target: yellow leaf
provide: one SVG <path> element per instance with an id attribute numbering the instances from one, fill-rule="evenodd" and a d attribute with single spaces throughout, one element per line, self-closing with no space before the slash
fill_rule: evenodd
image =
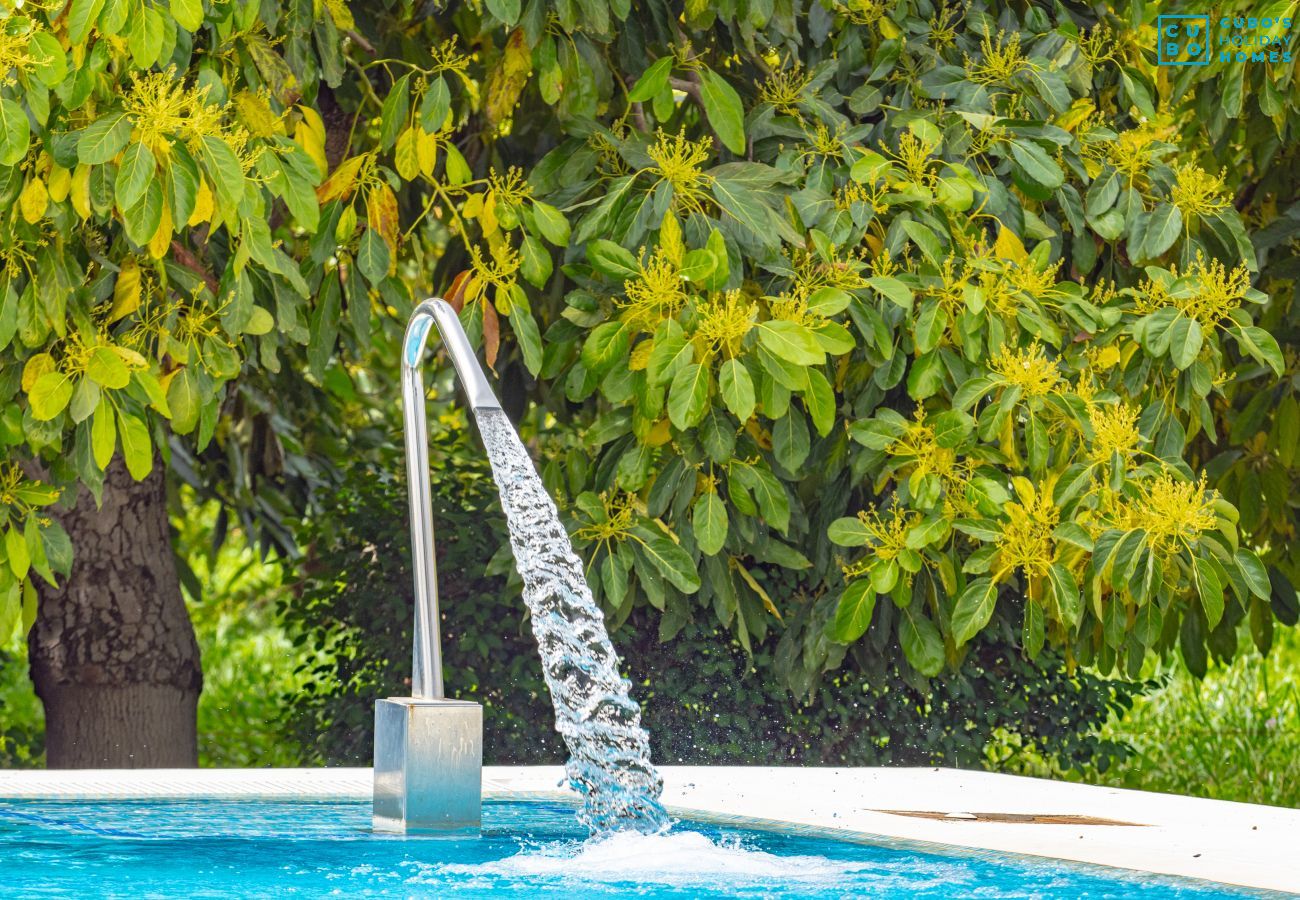
<path id="1" fill-rule="evenodd" d="M 23 218 L 30 224 L 34 224 L 43 218 L 49 202 L 48 192 L 42 178 L 34 177 L 25 187 L 19 198 L 19 205 Z"/>
<path id="2" fill-rule="evenodd" d="M 377 231 L 387 244 L 390 251 L 390 272 L 394 267 L 397 259 L 399 218 L 397 198 L 387 184 L 381 182 L 370 190 L 366 199 L 367 222 L 370 227 Z"/>
<path id="3" fill-rule="evenodd" d="M 884 37 L 891 40 L 898 38 L 902 33 L 898 26 L 888 18 L 882 17 L 877 22 L 877 26 Z"/>
<path id="4" fill-rule="evenodd" d="M 415 179 L 420 171 L 417 148 L 417 128 L 408 128 L 401 133 L 397 139 L 394 151 L 394 167 L 399 176 L 404 180 L 409 182 Z"/>
<path id="5" fill-rule="evenodd" d="M 326 140 L 326 130 L 322 118 L 314 108 L 300 104 L 297 108 L 302 116 L 302 122 L 316 138 L 322 148 Z"/>
<path id="6" fill-rule="evenodd" d="M 148 247 L 151 257 L 155 259 L 161 259 L 167 252 L 170 247 L 173 230 L 173 225 L 168 207 L 164 203 L 158 228 L 149 243 Z"/>
<path id="7" fill-rule="evenodd" d="M 283 129 L 280 119 L 273 111 L 265 99 L 258 94 L 247 90 L 241 90 L 235 94 L 233 99 L 238 116 L 254 136 L 266 138 L 282 133 Z"/>
<path id="8" fill-rule="evenodd" d="M 632 371 L 640 371 L 645 370 L 648 366 L 648 362 L 654 346 L 653 340 L 646 340 L 638 343 L 632 350 L 629 362 L 629 369 Z"/>
<path id="9" fill-rule="evenodd" d="M 366 154 L 343 161 L 322 185 L 316 189 L 318 199 L 322 204 L 334 199 L 348 196 L 353 188 L 358 174 L 367 158 Z"/>
<path id="10" fill-rule="evenodd" d="M 355 231 L 357 222 L 357 217 L 355 209 L 352 205 L 348 205 L 343 211 L 335 230 L 335 238 L 337 243 L 342 244 L 346 244 L 350 239 Z"/>
<path id="11" fill-rule="evenodd" d="M 494 193 L 489 192 L 484 202 L 482 212 L 480 216 L 480 222 L 483 232 L 484 237 L 489 238 L 496 233 L 498 226 L 498 220 L 495 214 L 496 199 Z"/>
<path id="12" fill-rule="evenodd" d="M 1019 237 L 1011 230 L 1001 225 L 994 247 L 995 255 L 1000 258 L 1009 260 L 1021 265 L 1027 262 L 1028 255 Z"/>
<path id="13" fill-rule="evenodd" d="M 141 274 L 138 264 L 134 259 L 128 259 L 123 262 L 114 287 L 113 301 L 109 314 L 109 323 L 115 322 L 135 311 L 140 305 L 142 293 Z"/>
<path id="14" fill-rule="evenodd" d="M 324 139 L 318 135 L 314 129 L 304 120 L 295 125 L 294 140 L 313 159 L 322 175 L 328 171 L 328 163 L 324 147 Z"/>
<path id="15" fill-rule="evenodd" d="M 81 219 L 89 219 L 92 213 L 90 202 L 90 188 L 89 184 L 90 168 L 87 164 L 79 164 L 75 169 L 72 177 L 70 195 L 73 207 Z"/>
<path id="16" fill-rule="evenodd" d="M 432 178 L 436 167 L 438 139 L 436 135 L 426 132 L 421 128 L 416 128 L 416 151 L 419 171 L 427 177 Z"/>
<path id="17" fill-rule="evenodd" d="M 150 366 L 144 356 L 137 352 L 128 348 L 116 345 L 111 345 L 108 349 L 120 358 L 127 367 L 133 370 L 146 369 Z"/>
<path id="18" fill-rule="evenodd" d="M 527 82 L 531 67 L 531 54 L 522 28 L 517 28 L 508 39 L 502 56 L 490 74 L 487 82 L 485 110 L 488 121 L 494 126 L 509 118 Z"/>
<path id="19" fill-rule="evenodd" d="M 208 220 L 212 217 L 214 201 L 212 192 L 206 180 L 201 177 L 194 208 L 187 222 L 188 226 L 192 227 Z"/>
<path id="20" fill-rule="evenodd" d="M 344 0 L 325 0 L 325 5 L 336 27 L 341 31 L 355 30 L 355 23 L 352 15 Z"/>
<path id="21" fill-rule="evenodd" d="M 49 177 L 48 192 L 51 200 L 57 203 L 61 202 L 67 198 L 71 187 L 71 171 L 56 164 L 51 167 Z"/>
<path id="22" fill-rule="evenodd" d="M 646 446 L 657 447 L 666 444 L 671 438 L 670 422 L 667 418 L 663 418 L 654 424 L 646 435 L 645 442 Z"/>
<path id="23" fill-rule="evenodd" d="M 749 586 L 753 590 L 759 595 L 763 602 L 765 607 L 778 621 L 783 620 L 778 610 L 768 594 L 743 565 L 735 562 L 734 567 Z"/>
<path id="24" fill-rule="evenodd" d="M 1069 132 L 1073 132 L 1075 128 L 1090 116 L 1095 108 L 1093 102 L 1087 98 L 1076 99 L 1067 111 L 1057 116 L 1055 124 L 1059 127 Z"/>
<path id="25" fill-rule="evenodd" d="M 41 376 L 56 370 L 55 360 L 49 353 L 40 353 L 29 358 L 25 363 L 21 378 L 21 387 L 25 393 L 30 393 L 32 387 Z"/>

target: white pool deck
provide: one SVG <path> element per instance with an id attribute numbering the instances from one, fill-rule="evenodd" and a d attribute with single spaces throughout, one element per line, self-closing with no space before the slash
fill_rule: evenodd
<path id="1" fill-rule="evenodd" d="M 781 829 L 810 830 L 847 839 L 896 843 L 943 852 L 935 845 L 1045 857 L 1213 881 L 1257 889 L 1300 893 L 1300 810 L 1088 786 L 974 771 L 928 768 L 768 768 L 667 766 L 660 769 L 665 779 L 664 801 L 672 813 L 681 817 Z M 325 769 L 0 771 L 0 799 L 228 798 L 259 799 L 370 799 L 372 772 L 366 768 Z M 561 767 L 488 767 L 484 771 L 484 799 L 574 799 L 561 785 Z M 1052 817 L 1047 821 L 989 821 L 987 817 Z M 1125 824 L 1078 824 L 1078 817 Z"/>

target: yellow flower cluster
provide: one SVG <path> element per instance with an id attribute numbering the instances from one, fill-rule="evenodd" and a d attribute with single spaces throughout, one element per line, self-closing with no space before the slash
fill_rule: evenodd
<path id="1" fill-rule="evenodd" d="M 697 305 L 696 312 L 696 324 L 692 339 L 703 359 L 708 360 L 719 354 L 731 359 L 738 354 L 745 338 L 755 326 L 759 306 L 738 289 L 715 294 Z"/>
<path id="2" fill-rule="evenodd" d="M 794 116 L 799 116 L 798 106 L 802 98 L 803 92 L 812 81 L 812 74 L 805 69 L 800 61 L 794 60 L 789 66 L 772 72 L 759 87 L 759 100 L 769 104 L 782 114 Z"/>
<path id="3" fill-rule="evenodd" d="M 1138 409 L 1122 402 L 1113 404 L 1101 403 L 1092 404 L 1089 409 L 1089 419 L 1094 435 L 1090 457 L 1095 462 L 1101 463 L 1108 462 L 1116 452 L 1126 459 L 1134 453 L 1141 443 L 1142 439 L 1137 427 Z"/>
<path id="4" fill-rule="evenodd" d="M 1213 328 L 1229 318 L 1243 303 L 1250 284 L 1249 270 L 1244 263 L 1230 271 L 1220 261 L 1212 260 L 1207 263 L 1199 250 L 1187 274 L 1192 281 L 1190 288 L 1174 291 L 1160 281 L 1150 280 L 1143 283 L 1137 297 L 1135 308 L 1139 314 L 1148 314 L 1168 305 L 1177 308 L 1185 315 L 1196 320 L 1205 328 Z M 1178 275 L 1175 267 L 1173 274 Z"/>
<path id="5" fill-rule="evenodd" d="M 254 154 L 245 150 L 250 135 L 243 127 L 227 122 L 227 105 L 208 102 L 209 86 L 189 88 L 172 68 L 167 71 L 133 75 L 131 84 L 124 93 L 123 106 L 134 122 L 137 139 L 160 160 L 169 157 L 172 139 L 181 139 L 194 148 L 206 137 L 218 138 L 230 145 L 246 169 L 256 160 Z"/>
<path id="6" fill-rule="evenodd" d="M 703 172 L 702 167 L 711 154 L 712 140 L 706 137 L 697 143 L 680 134 L 666 134 L 659 130 L 656 141 L 646 152 L 655 164 L 650 171 L 669 183 L 674 191 L 674 207 L 702 213 L 707 191 L 712 184 L 712 177 Z"/>
<path id="7" fill-rule="evenodd" d="M 635 495 L 624 492 L 605 492 L 600 497 L 605 514 L 604 521 L 596 522 L 578 529 L 573 533 L 576 538 L 601 542 L 621 539 L 629 533 L 635 521 L 637 501 Z"/>
<path id="8" fill-rule="evenodd" d="M 876 509 L 858 512 L 858 518 L 868 533 L 873 546 L 873 557 L 888 561 L 896 558 L 906 547 L 906 539 L 908 530 L 922 518 L 918 513 L 906 511 L 896 506 L 891 508 L 889 518 L 885 519 Z"/>
<path id="9" fill-rule="evenodd" d="M 984 86 L 1007 85 L 1015 75 L 1032 67 L 1032 63 L 1021 53 L 1021 40 L 1019 32 L 1013 33 L 1009 39 L 1004 31 L 999 31 L 995 39 L 992 35 L 986 35 L 981 44 L 981 60 L 975 63 L 967 54 L 965 69 L 969 79 Z"/>
<path id="10" fill-rule="evenodd" d="M 1055 545 L 1053 533 L 1059 522 L 1060 511 L 1053 503 L 1050 490 L 1045 487 L 1037 490 L 1025 482 L 1020 491 L 1021 503 L 1011 502 L 1006 504 L 1008 519 L 998 543 L 1002 572 L 1020 569 L 1029 575 L 1044 575 L 1051 566 L 1055 556 Z"/>
<path id="11" fill-rule="evenodd" d="M 1189 548 L 1203 532 L 1215 529 L 1217 522 L 1213 507 L 1218 492 L 1207 490 L 1204 474 L 1198 482 L 1180 481 L 1167 471 L 1152 480 L 1138 484 L 1139 497 L 1125 504 L 1124 515 L 1126 527 L 1145 529 L 1149 545 L 1157 556 L 1167 559 L 1185 547 Z"/>
<path id="12" fill-rule="evenodd" d="M 688 298 L 678 266 L 669 257 L 669 253 L 660 247 L 648 263 L 639 263 L 639 275 L 624 284 L 626 298 L 621 304 L 621 319 L 635 331 L 651 332 L 662 321 L 676 316 L 684 307 Z"/>
<path id="13" fill-rule="evenodd" d="M 1223 172 L 1217 176 L 1209 174 L 1195 164 L 1189 163 L 1180 166 L 1175 170 L 1176 180 L 1171 190 L 1171 202 L 1185 217 L 1200 216 L 1209 216 L 1229 206 Z"/>
<path id="14" fill-rule="evenodd" d="M 1048 358 L 1041 344 L 1036 341 L 1027 348 L 1019 349 L 1005 346 L 990 360 L 990 367 L 1006 385 L 1020 387 L 1026 397 L 1041 397 L 1056 392 L 1062 381 L 1059 368 L 1055 360 Z"/>

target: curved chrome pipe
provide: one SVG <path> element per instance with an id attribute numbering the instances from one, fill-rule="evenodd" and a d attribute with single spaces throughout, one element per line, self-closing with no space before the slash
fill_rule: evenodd
<path id="1" fill-rule="evenodd" d="M 401 373 L 415 596 L 412 696 L 416 698 L 444 699 L 436 566 L 435 562 L 424 387 L 420 365 L 431 324 L 436 324 L 446 350 L 451 359 L 472 410 L 500 407 L 454 309 L 439 297 L 421 302 L 412 313 L 403 340 Z"/>

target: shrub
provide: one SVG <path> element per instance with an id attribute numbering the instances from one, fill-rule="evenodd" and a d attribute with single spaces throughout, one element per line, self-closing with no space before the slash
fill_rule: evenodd
<path id="1" fill-rule="evenodd" d="M 1036 665 L 1023 659 L 1010 634 L 982 637 L 957 674 L 931 683 L 898 662 L 897 651 L 856 655 L 802 699 L 791 696 L 778 674 L 792 656 L 791 645 L 819 635 L 798 623 L 746 651 L 726 627 L 692 622 L 664 642 L 650 613 L 639 610 L 613 634 L 643 711 L 657 761 L 668 763 L 866 765 L 879 764 L 979 764 L 987 744 L 1013 734 L 1026 746 L 1065 767 L 1104 762 L 1124 752 L 1121 744 L 1097 739 L 1093 730 L 1112 710 L 1128 706 L 1136 686 L 1068 672 L 1060 658 L 1049 654 Z M 357 468 L 330 500 L 334 514 L 322 522 L 304 523 L 302 538 L 311 551 L 301 589 L 284 596 L 282 613 L 318 661 L 307 674 L 306 690 L 284 698 L 306 762 L 364 764 L 371 757 L 374 699 L 409 693 L 412 608 L 404 486 L 372 468 Z M 452 461 L 433 468 L 433 487 L 447 684 L 452 693 L 485 705 L 485 757 L 494 764 L 555 763 L 563 758 L 525 609 L 505 577 L 486 575 L 493 547 L 505 547 L 504 523 L 484 463 L 469 457 L 464 441 L 445 432 L 435 440 L 435 455 Z"/>

